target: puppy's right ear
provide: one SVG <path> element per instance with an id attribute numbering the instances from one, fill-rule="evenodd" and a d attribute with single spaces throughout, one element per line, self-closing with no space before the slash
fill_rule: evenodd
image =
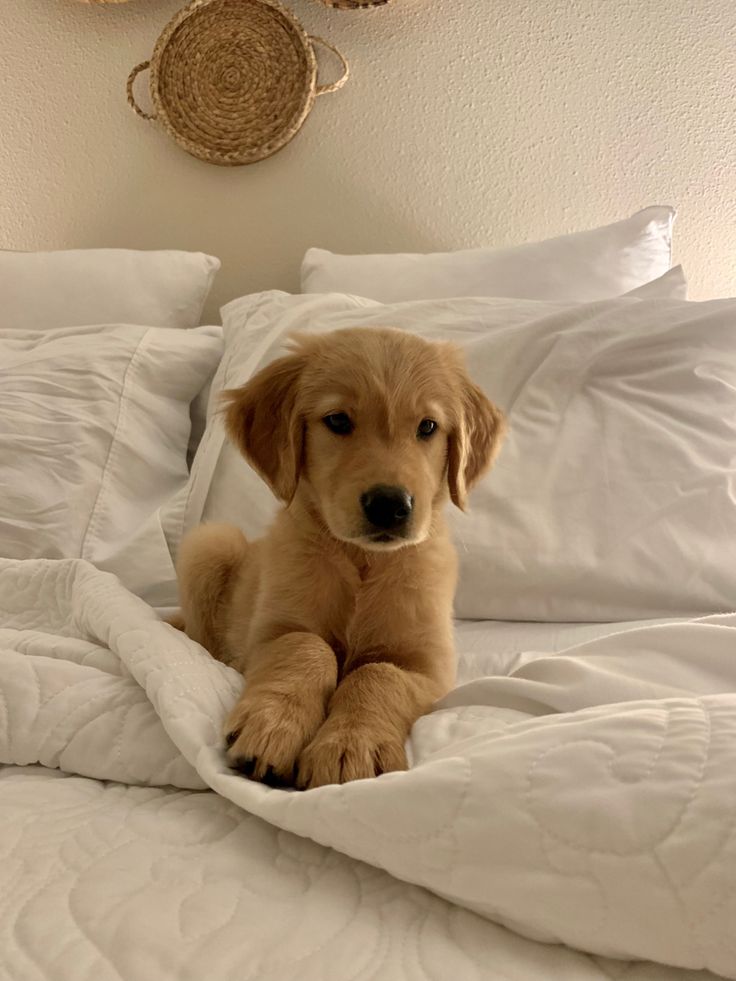
<path id="1" fill-rule="evenodd" d="M 304 357 L 299 354 L 291 354 L 276 360 L 259 372 L 243 387 L 222 392 L 222 398 L 227 406 L 225 413 L 225 427 L 228 435 L 252 466 L 269 485 L 277 497 L 288 504 L 295 494 L 302 468 L 304 451 L 304 423 L 296 408 L 300 376 L 304 366 Z"/>

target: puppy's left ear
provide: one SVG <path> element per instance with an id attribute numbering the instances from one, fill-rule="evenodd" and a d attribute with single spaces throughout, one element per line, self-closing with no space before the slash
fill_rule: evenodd
<path id="1" fill-rule="evenodd" d="M 460 419 L 448 440 L 448 483 L 452 502 L 461 510 L 465 510 L 468 493 L 489 468 L 499 452 L 507 428 L 505 414 L 489 400 L 480 388 L 469 379 L 462 368 Z"/>

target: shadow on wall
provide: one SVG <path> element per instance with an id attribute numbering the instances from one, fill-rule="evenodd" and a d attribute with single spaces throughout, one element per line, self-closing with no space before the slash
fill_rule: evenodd
<path id="1" fill-rule="evenodd" d="M 425 233 L 387 196 L 367 195 L 356 174 L 355 179 L 308 146 L 304 132 L 276 156 L 248 167 L 218 168 L 189 157 L 151 127 L 147 140 L 161 144 L 152 155 L 161 165 L 153 168 L 146 152 L 134 155 L 120 177 L 118 186 L 89 217 L 81 234 L 75 234 L 79 247 L 174 248 L 210 252 L 223 262 L 204 315 L 207 322 L 219 322 L 219 306 L 238 296 L 266 289 L 298 291 L 300 262 L 305 251 L 314 245 L 345 252 L 397 249 L 432 250 L 441 244 Z"/>

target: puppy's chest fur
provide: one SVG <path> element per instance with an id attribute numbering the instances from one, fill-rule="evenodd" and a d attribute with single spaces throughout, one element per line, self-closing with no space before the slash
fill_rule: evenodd
<path id="1" fill-rule="evenodd" d="M 252 639 L 256 642 L 273 631 L 304 631 L 321 637 L 333 648 L 341 665 L 352 655 L 362 653 L 376 645 L 375 629 L 389 606 L 396 606 L 399 594 L 412 593 L 407 581 L 405 557 L 399 552 L 375 555 L 345 548 L 339 543 L 308 537 L 283 549 L 277 539 L 263 557 L 259 587 L 261 601 L 257 606 Z M 391 641 L 384 626 L 382 641 L 387 643 Z M 410 609 L 406 609 L 407 616 L 412 617 Z"/>
<path id="2" fill-rule="evenodd" d="M 297 567 L 302 571 L 300 583 L 293 582 L 286 595 L 280 590 L 280 601 L 288 608 L 283 611 L 297 628 L 319 635 L 332 646 L 340 661 L 361 646 L 361 641 L 381 604 L 381 593 L 386 587 L 385 568 L 377 569 L 377 565 L 384 567 L 389 563 L 349 558 L 341 549 L 331 549 L 309 544 L 302 547 Z"/>

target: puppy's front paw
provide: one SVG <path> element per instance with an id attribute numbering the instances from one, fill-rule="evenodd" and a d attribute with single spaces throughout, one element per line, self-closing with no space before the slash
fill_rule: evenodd
<path id="1" fill-rule="evenodd" d="M 275 786 L 293 786 L 296 761 L 301 750 L 315 735 L 324 719 L 324 708 L 321 700 L 311 698 L 307 695 L 276 694 L 256 689 L 246 691 L 225 722 L 225 737 L 228 764 L 249 778 Z"/>
<path id="2" fill-rule="evenodd" d="M 327 722 L 298 758 L 296 786 L 305 789 L 373 777 L 388 772 L 407 769 L 408 765 L 403 741 L 399 738 L 386 733 L 377 734 L 368 727 L 358 726 L 349 728 L 347 724 L 333 727 Z"/>

